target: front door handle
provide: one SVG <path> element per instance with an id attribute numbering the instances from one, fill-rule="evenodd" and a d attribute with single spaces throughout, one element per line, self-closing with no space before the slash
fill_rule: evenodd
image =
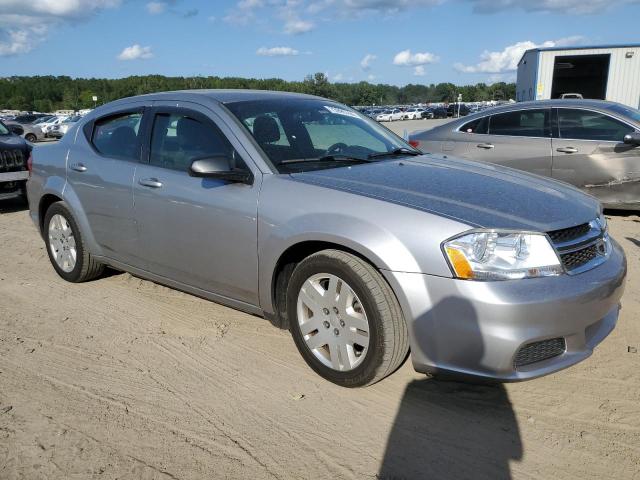
<path id="1" fill-rule="evenodd" d="M 493 149 L 494 147 L 494 145 L 489 143 L 482 143 L 477 145 L 477 148 L 486 149 Z"/>
<path id="2" fill-rule="evenodd" d="M 87 167 L 84 164 L 80 163 L 75 163 L 70 165 L 70 168 L 75 171 L 80 172 L 85 172 L 87 171 Z"/>
<path id="3" fill-rule="evenodd" d="M 562 148 L 557 148 L 557 151 L 561 153 L 569 153 L 567 154 L 577 153 L 578 151 L 578 149 L 574 147 L 560 147 Z"/>
<path id="4" fill-rule="evenodd" d="M 152 188 L 161 188 L 163 185 L 158 179 L 154 178 L 143 178 L 145 179 L 140 179 L 138 183 L 143 186 L 149 187 Z"/>

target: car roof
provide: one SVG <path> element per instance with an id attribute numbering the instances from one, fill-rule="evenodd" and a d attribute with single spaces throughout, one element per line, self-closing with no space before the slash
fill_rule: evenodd
<path id="1" fill-rule="evenodd" d="M 612 106 L 620 106 L 627 107 L 619 103 L 601 100 L 587 99 L 553 99 L 549 100 L 540 100 L 519 102 L 488 108 L 463 118 L 470 120 L 501 112 L 513 111 L 531 108 L 575 107 L 590 108 L 598 110 L 610 111 Z M 621 112 L 616 112 L 619 116 Z"/>
<path id="2" fill-rule="evenodd" d="M 115 101 L 126 103 L 126 101 L 133 101 L 141 99 L 152 100 L 185 100 L 200 98 L 204 97 L 222 103 L 228 103 L 257 100 L 290 100 L 296 98 L 305 99 L 320 99 L 321 97 L 305 94 L 279 91 L 261 90 L 237 89 L 194 89 L 192 90 L 182 90 L 162 92 L 140 95 Z"/>

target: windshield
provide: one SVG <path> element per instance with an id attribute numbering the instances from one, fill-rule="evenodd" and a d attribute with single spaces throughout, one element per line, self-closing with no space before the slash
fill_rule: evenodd
<path id="1" fill-rule="evenodd" d="M 419 153 L 400 138 L 368 117 L 346 106 L 326 100 L 301 98 L 288 99 L 244 101 L 226 104 L 227 108 L 236 116 L 254 138 L 279 173 L 289 173 L 347 166 L 351 163 L 385 160 L 395 155 L 415 155 Z"/>
<path id="2" fill-rule="evenodd" d="M 610 107 L 610 110 L 614 112 L 625 116 L 629 118 L 638 123 L 640 123 L 640 110 L 634 108 L 628 107 L 621 105 L 614 105 Z"/>
<path id="3" fill-rule="evenodd" d="M 9 131 L 7 127 L 1 122 L 0 123 L 0 135 L 8 135 L 9 133 Z"/>

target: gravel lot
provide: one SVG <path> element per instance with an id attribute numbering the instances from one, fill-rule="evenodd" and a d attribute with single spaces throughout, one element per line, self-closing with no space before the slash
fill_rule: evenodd
<path id="1" fill-rule="evenodd" d="M 390 378 L 366 389 L 342 389 L 320 379 L 303 363 L 288 333 L 278 330 L 265 321 L 116 271 L 96 281 L 80 285 L 65 283 L 55 274 L 23 204 L 16 201 L 0 203 L 0 389 L 0 478 L 5 479 L 104 479 L 293 478 L 566 479 L 640 479 L 640 237 L 640 217 L 633 215 L 610 216 L 610 228 L 629 256 L 629 277 L 618 327 L 587 361 L 561 373 L 529 382 L 496 386 L 476 386 L 431 380 L 414 372 L 408 362 Z M 409 121 L 390 124 L 394 130 L 431 124 L 436 121 Z"/>

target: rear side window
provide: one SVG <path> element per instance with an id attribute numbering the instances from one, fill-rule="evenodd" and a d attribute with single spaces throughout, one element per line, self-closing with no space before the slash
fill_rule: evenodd
<path id="1" fill-rule="evenodd" d="M 150 164 L 160 167 L 187 172 L 193 160 L 217 156 L 226 156 L 232 159 L 237 158 L 234 149 L 222 132 L 214 124 L 197 119 L 185 112 L 181 113 L 160 113 L 155 116 L 151 141 Z M 243 165 L 235 165 L 235 168 L 247 168 Z"/>
<path id="2" fill-rule="evenodd" d="M 488 132 L 489 117 L 484 117 L 482 118 L 476 119 L 463 125 L 463 126 L 459 128 L 460 132 L 468 133 L 483 134 L 487 134 Z"/>
<path id="3" fill-rule="evenodd" d="M 92 139 L 92 144 L 98 152 L 106 156 L 111 157 L 130 160 L 138 160 L 140 155 L 140 140 L 139 136 L 142 113 L 136 112 L 134 113 L 124 113 L 100 119 L 95 122 Z"/>
<path id="4" fill-rule="evenodd" d="M 622 142 L 625 135 L 631 132 L 633 128 L 606 115 L 592 111 L 577 109 L 566 109 L 560 108 L 558 111 L 558 125 L 560 138 L 592 140 Z"/>
<path id="5" fill-rule="evenodd" d="M 490 119 L 489 132 L 492 135 L 518 136 L 529 137 L 550 137 L 549 118 L 549 109 L 538 109 L 536 110 L 524 110 L 492 115 Z"/>

